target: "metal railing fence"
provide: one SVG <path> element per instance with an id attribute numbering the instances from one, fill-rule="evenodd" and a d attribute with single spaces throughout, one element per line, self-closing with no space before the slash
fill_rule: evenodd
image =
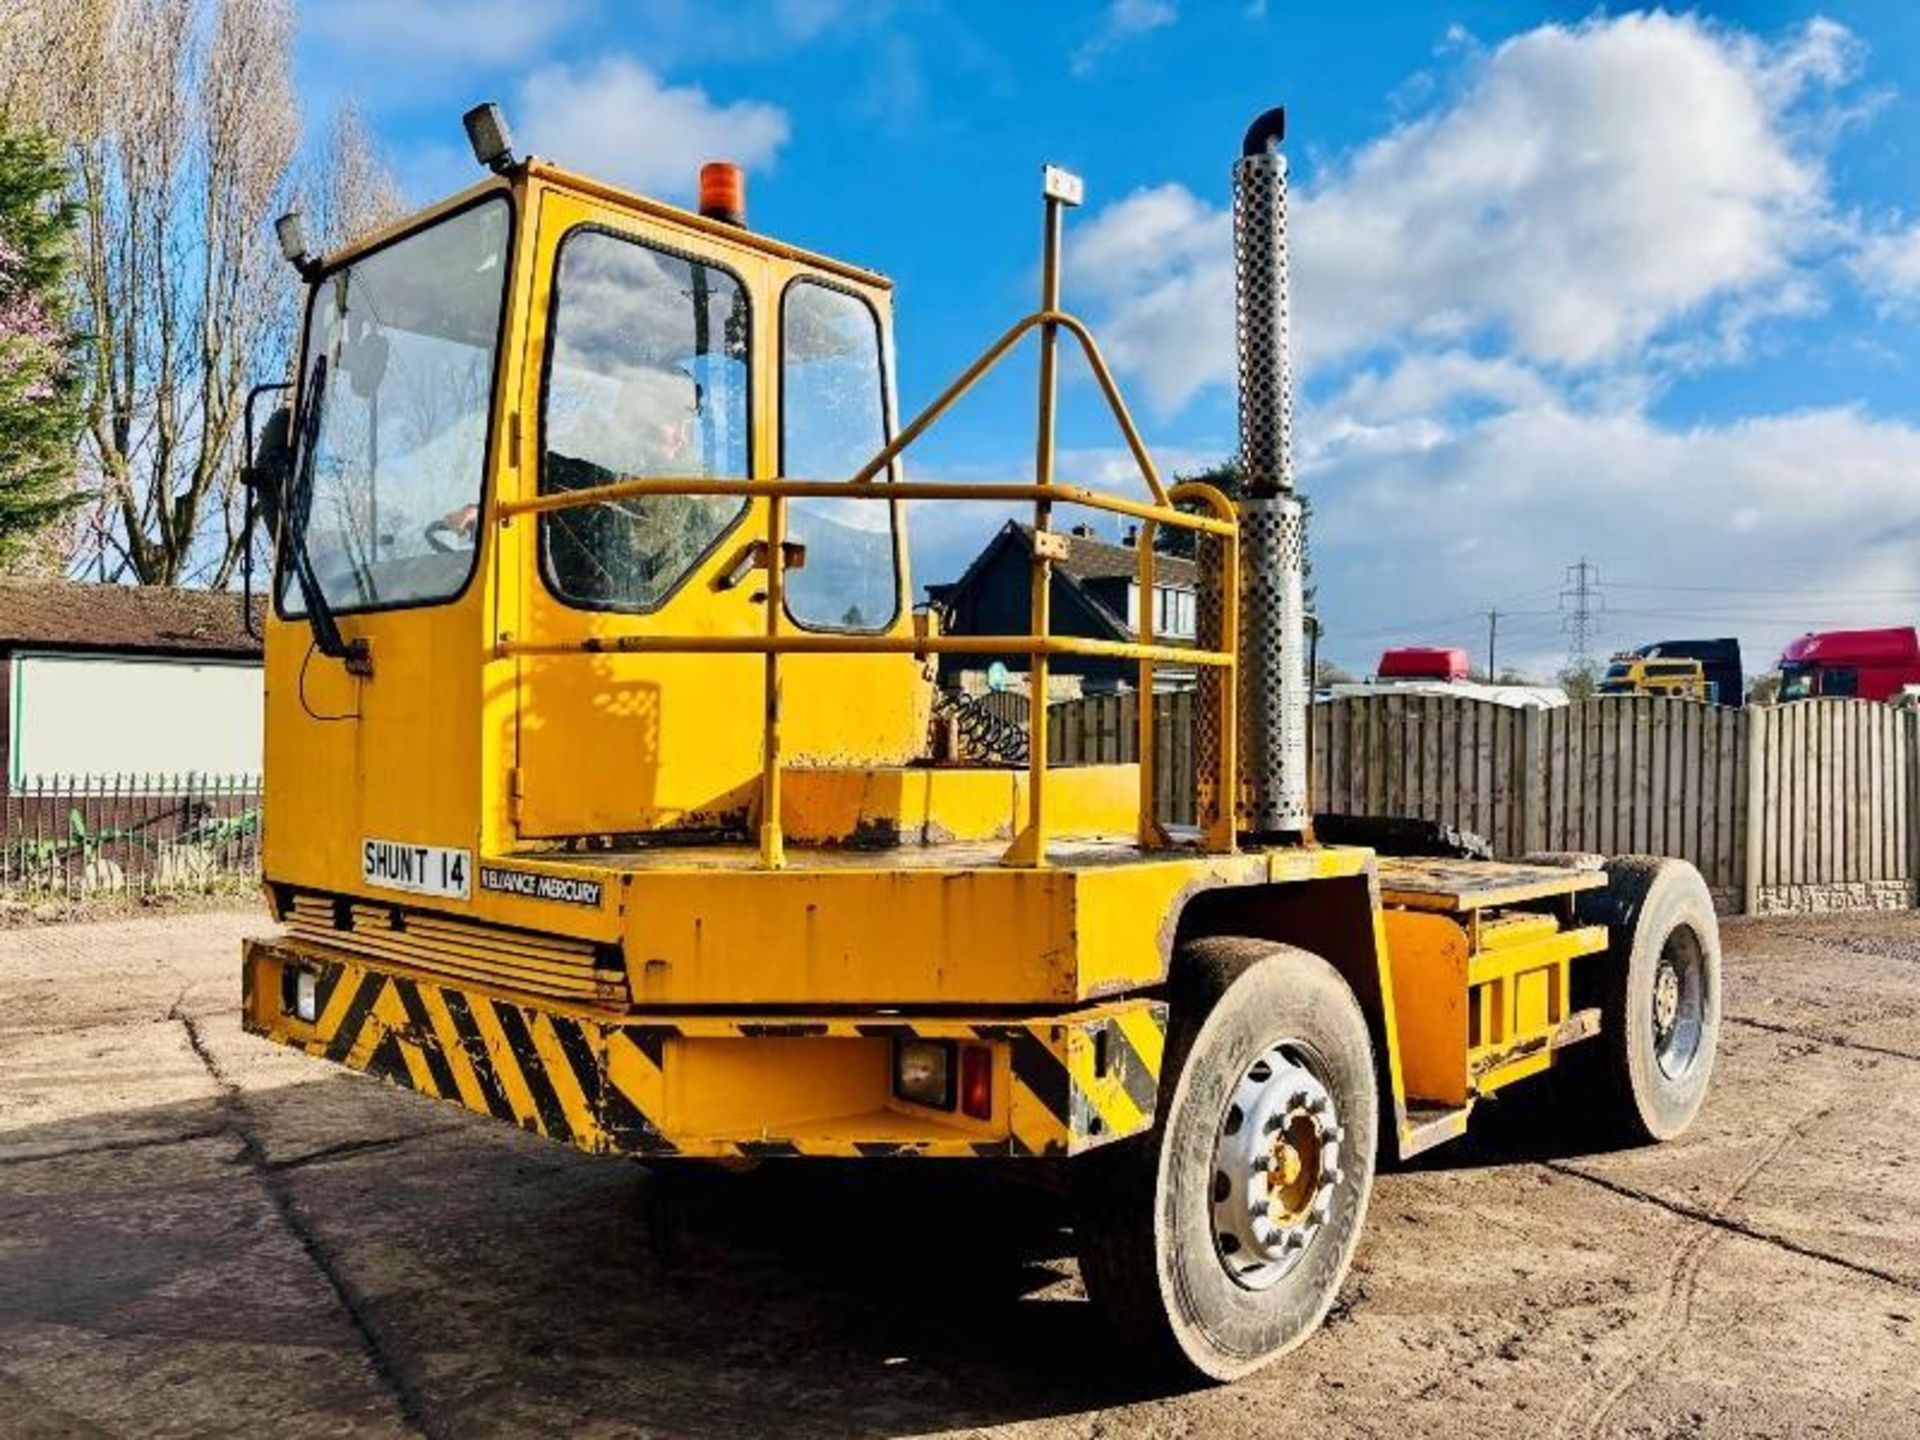
<path id="1" fill-rule="evenodd" d="M 258 776 L 97 774 L 42 777 L 9 787 L 0 798 L 0 896 L 22 899 L 209 890 L 259 877 L 262 785 Z"/>

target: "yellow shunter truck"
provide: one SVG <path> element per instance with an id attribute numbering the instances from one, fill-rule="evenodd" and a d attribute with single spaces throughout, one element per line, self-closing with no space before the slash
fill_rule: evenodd
<path id="1" fill-rule="evenodd" d="M 337 254 L 308 255 L 297 215 L 280 222 L 280 243 L 307 283 L 297 378 L 265 426 L 248 476 L 278 555 L 266 634 L 266 884 L 282 933 L 244 947 L 244 1024 L 255 1034 L 594 1153 L 671 1164 L 801 1156 L 1063 1166 L 1088 1293 L 1141 1352 L 1220 1380 L 1242 1375 L 1303 1340 L 1327 1314 L 1358 1241 L 1380 1150 L 1407 1157 L 1463 1133 L 1478 1101 L 1551 1070 L 1567 1117 L 1636 1140 L 1674 1137 L 1702 1104 L 1721 1018 L 1716 918 L 1700 876 L 1679 861 L 1558 855 L 1505 865 L 1316 844 L 1307 807 L 1300 510 L 1292 485 L 1282 113 L 1257 119 L 1233 168 L 1243 496 L 1161 477 L 1085 324 L 1060 307 L 1061 230 L 1080 180 L 1046 169 L 1041 301 L 908 424 L 896 422 L 889 282 L 749 229 L 737 170 L 709 164 L 695 213 L 517 155 L 495 106 L 466 117 L 483 182 Z M 1136 665 L 1141 696 L 1163 665 L 1196 671 L 1196 827 L 1162 825 L 1153 805 L 1168 740 L 1139 705 L 1138 763 L 1048 768 L 1045 706 L 1032 707 L 1029 766 L 935 763 L 927 746 L 936 658 L 954 652 L 1015 658 L 1040 696 L 1055 657 L 1101 655 Z M 1200 563 L 1198 638 L 1101 641 L 1052 634 L 1049 613 L 1064 508 L 1100 510 L 1141 524 L 1139 587 L 1151 594 L 1158 529 L 1190 531 Z M 949 636 L 910 604 L 905 502 L 1030 504 L 1035 535 L 1028 628 L 1001 636 Z M 906 480 L 900 457 L 990 369 L 1028 340 L 1039 352 L 1034 474 L 1004 483 Z M 1053 421 L 1060 345 L 1080 353 L 1141 473 L 1137 494 L 1099 493 L 1056 478 Z"/>

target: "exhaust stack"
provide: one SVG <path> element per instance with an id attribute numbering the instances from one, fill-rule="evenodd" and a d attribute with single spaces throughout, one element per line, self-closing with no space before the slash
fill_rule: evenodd
<path id="1" fill-rule="evenodd" d="M 1247 131 L 1233 175 L 1239 405 L 1241 557 L 1240 731 L 1242 826 L 1256 836 L 1283 839 L 1304 837 L 1310 822 L 1307 794 L 1307 685 L 1304 664 L 1304 531 L 1301 505 L 1294 493 L 1291 444 L 1292 382 L 1288 337 L 1289 303 L 1286 220 L 1287 168 L 1278 147 L 1284 136 L 1285 109 L 1275 108 L 1258 117 Z"/>

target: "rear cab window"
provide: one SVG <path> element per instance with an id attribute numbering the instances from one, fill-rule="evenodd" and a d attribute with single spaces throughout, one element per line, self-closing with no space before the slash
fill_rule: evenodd
<path id="1" fill-rule="evenodd" d="M 887 443 L 891 432 L 886 360 L 879 314 L 865 298 L 824 281 L 802 277 L 785 287 L 781 310 L 781 475 L 792 480 L 848 480 Z M 807 547 L 804 565 L 786 576 L 786 610 L 795 623 L 810 629 L 873 632 L 889 629 L 899 615 L 899 578 L 893 500 L 803 496 L 788 503 L 787 535 Z M 872 482 L 884 486 L 890 473 Z"/>

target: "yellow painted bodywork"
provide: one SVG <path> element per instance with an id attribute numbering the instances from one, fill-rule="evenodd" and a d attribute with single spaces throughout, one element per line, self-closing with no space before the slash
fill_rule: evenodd
<path id="1" fill-rule="evenodd" d="M 1478 912 L 1450 913 L 1391 907 L 1383 915 L 1387 951 L 1394 977 L 1398 1045 L 1405 1096 L 1416 1106 L 1460 1108 L 1549 1066 L 1554 1048 L 1592 1034 L 1598 1018 L 1572 1011 L 1569 974 L 1573 960 L 1605 951 L 1608 941 L 1604 927 L 1563 927 L 1552 915 L 1518 912 L 1486 918 Z"/>
<path id="2" fill-rule="evenodd" d="M 247 1025 L 267 1037 L 594 1150 L 697 1155 L 1070 1153 L 1150 1126 L 1166 1021 L 1163 992 L 1184 907 L 1208 892 L 1334 884 L 1366 901 L 1351 919 L 1349 979 L 1370 994 L 1406 1148 L 1411 1104 L 1459 1107 L 1550 1057 L 1527 1048 L 1566 1025 L 1566 962 L 1597 947 L 1592 932 L 1543 931 L 1488 945 L 1479 919 L 1393 908 L 1365 848 L 1237 849 L 1232 799 L 1235 596 L 1226 582 L 1221 653 L 1043 637 L 1031 653 L 1112 653 L 1142 668 L 1181 653 L 1224 672 L 1218 775 L 1206 776 L 1199 833 L 1176 844 L 1152 821 L 1152 777 L 1137 766 L 963 770 L 926 765 L 934 651 L 967 643 L 917 626 L 896 511 L 901 605 L 886 631 L 842 640 L 768 621 L 780 598 L 779 504 L 810 482 L 780 479 L 779 296 L 795 277 L 820 276 L 870 302 L 891 368 L 890 288 L 883 278 L 532 162 L 408 223 L 415 227 L 492 191 L 510 199 L 515 219 L 473 579 L 457 597 L 438 603 L 339 616 L 343 637 L 370 650 L 370 677 L 314 654 L 307 623 L 273 614 L 267 622 L 264 871 L 287 937 L 249 948 Z M 655 611 L 642 614 L 575 609 L 548 592 L 538 558 L 541 375 L 559 242 L 579 226 L 598 227 L 727 266 L 750 301 L 751 445 L 741 518 Z M 888 1093 L 890 1045 L 900 1029 L 994 1050 L 996 1111 L 982 1122 L 905 1105 Z M 1080 323 L 1049 309 L 1011 329 L 993 354 L 1033 328 L 1079 337 L 1142 462 L 1152 501 L 1099 500 L 1065 486 L 1013 491 L 1047 505 L 1081 502 L 1210 532 L 1237 564 L 1231 507 L 1205 485 L 1161 486 Z M 461 850 L 475 863 L 570 886 L 579 903 L 473 885 L 470 895 L 421 899 L 362 881 L 361 850 L 368 839 Z M 290 966 L 330 976 L 330 1009 L 306 1027 L 288 1015 L 281 983 Z M 723 584 L 756 536 L 771 555 L 740 584 Z"/>
<path id="3" fill-rule="evenodd" d="M 1028 770 L 921 766 L 841 767 L 788 768 L 782 788 L 784 830 L 788 840 L 805 844 L 862 845 L 924 844 L 1011 839 L 1027 812 L 1031 788 Z M 1049 778 L 1053 831 L 1064 839 L 1131 839 L 1138 827 L 1139 766 L 1131 764 L 1103 764 L 1060 769 Z"/>

